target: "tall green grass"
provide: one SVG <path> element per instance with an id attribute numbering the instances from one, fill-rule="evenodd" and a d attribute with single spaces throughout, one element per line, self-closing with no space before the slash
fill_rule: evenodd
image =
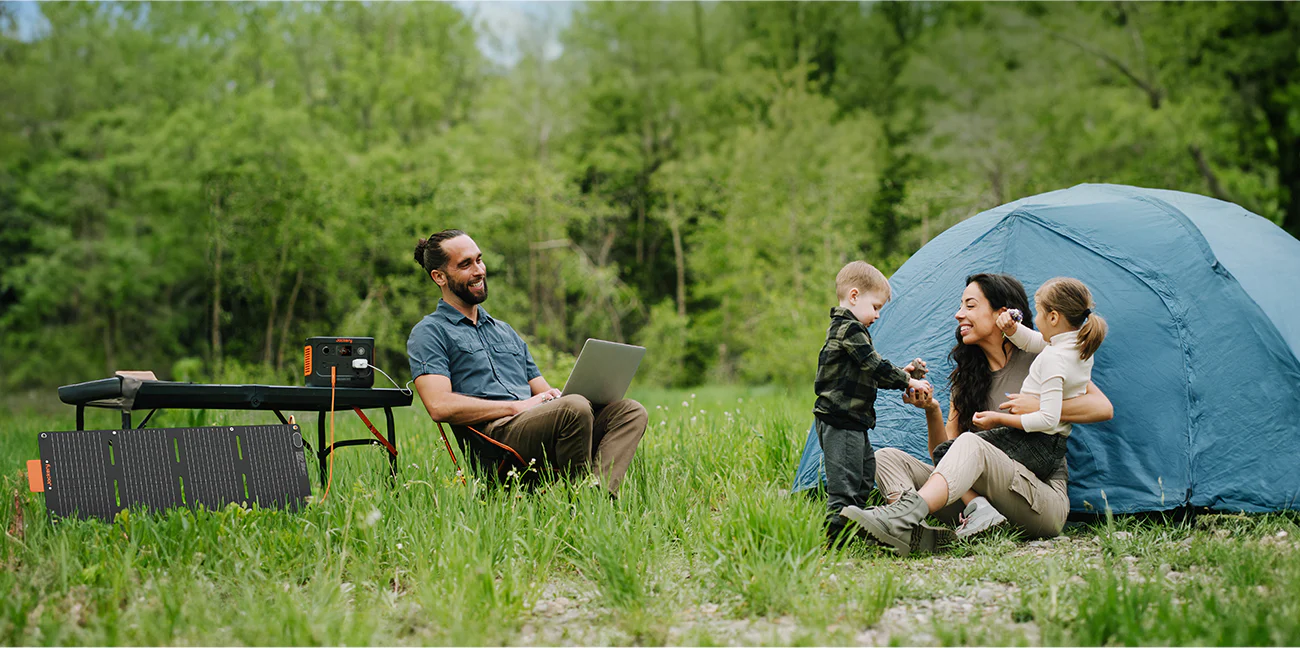
<path id="1" fill-rule="evenodd" d="M 71 428 L 72 409 L 44 406 L 8 416 L 0 430 L 0 526 L 7 530 L 0 555 L 0 644 L 494 644 L 554 641 L 572 643 L 853 643 L 860 632 L 884 629 L 894 642 L 1022 643 L 1029 623 L 1045 643 L 1120 644 L 1133 643 L 1300 644 L 1300 555 L 1294 516 L 1228 517 L 1221 527 L 1115 521 L 1073 531 L 1070 546 L 1094 549 L 1039 556 L 1006 532 L 960 546 L 937 562 L 925 555 L 901 561 L 883 550 L 857 545 L 829 552 L 823 548 L 823 500 L 786 493 L 810 419 L 810 398 L 769 390 L 710 387 L 691 391 L 642 391 L 652 424 L 616 503 L 591 481 L 531 488 L 457 480 L 435 429 L 417 408 L 398 412 L 401 475 L 394 489 L 385 480 L 386 460 L 380 448 L 348 448 L 338 453 L 331 496 L 296 513 L 274 510 L 126 512 L 114 522 L 50 520 L 40 495 L 27 492 L 21 461 L 37 457 L 37 432 Z M 887 627 L 889 608 L 961 596 L 986 583 L 1016 584 L 1018 594 L 979 608 L 1006 623 L 986 623 L 976 614 Z M 265 423 L 258 413 L 171 413 L 154 418 L 162 425 Z M 364 437 L 368 432 L 352 416 L 338 416 L 339 437 Z M 117 417 L 93 411 L 87 427 L 112 428 Z"/>

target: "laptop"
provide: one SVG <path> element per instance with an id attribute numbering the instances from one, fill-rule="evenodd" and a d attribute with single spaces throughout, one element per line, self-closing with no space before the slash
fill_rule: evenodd
<path id="1" fill-rule="evenodd" d="M 593 404 L 604 405 L 623 399 L 645 353 L 645 347 L 629 345 L 594 339 L 587 339 L 576 363 L 562 391 L 565 395 L 576 394 L 584 397 Z"/>

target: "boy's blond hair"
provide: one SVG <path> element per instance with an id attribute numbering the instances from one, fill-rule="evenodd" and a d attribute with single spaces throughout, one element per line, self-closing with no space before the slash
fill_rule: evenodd
<path id="1" fill-rule="evenodd" d="M 847 298 L 850 289 L 856 288 L 860 294 L 871 292 L 879 292 L 888 300 L 892 298 L 889 282 L 879 270 L 865 261 L 853 261 L 844 266 L 836 276 L 836 297 L 841 301 Z"/>

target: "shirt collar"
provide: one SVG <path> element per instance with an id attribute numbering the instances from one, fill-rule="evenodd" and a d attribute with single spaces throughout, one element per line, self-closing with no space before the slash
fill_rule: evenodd
<path id="1" fill-rule="evenodd" d="M 833 319 L 849 319 L 857 322 L 857 319 L 850 309 L 838 306 L 830 308 L 830 317 Z"/>
<path id="2" fill-rule="evenodd" d="M 472 325 L 475 323 L 470 319 L 443 299 L 439 299 L 437 307 L 434 314 L 439 315 L 451 323 L 456 324 L 463 321 Z M 478 315 L 479 323 L 488 322 L 494 322 L 494 320 L 488 313 L 481 303 L 478 307 Z"/>
<path id="3" fill-rule="evenodd" d="M 1050 340 L 1050 344 L 1053 346 L 1072 346 L 1076 345 L 1078 332 L 1077 330 L 1073 331 L 1067 331 L 1053 336 Z"/>

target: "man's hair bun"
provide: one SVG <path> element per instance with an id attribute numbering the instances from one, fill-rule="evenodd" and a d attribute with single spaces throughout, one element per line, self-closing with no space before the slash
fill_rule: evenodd
<path id="1" fill-rule="evenodd" d="M 414 252 L 414 258 L 417 263 L 422 266 L 424 265 L 424 255 L 427 244 L 427 239 L 421 238 L 418 242 Z"/>

